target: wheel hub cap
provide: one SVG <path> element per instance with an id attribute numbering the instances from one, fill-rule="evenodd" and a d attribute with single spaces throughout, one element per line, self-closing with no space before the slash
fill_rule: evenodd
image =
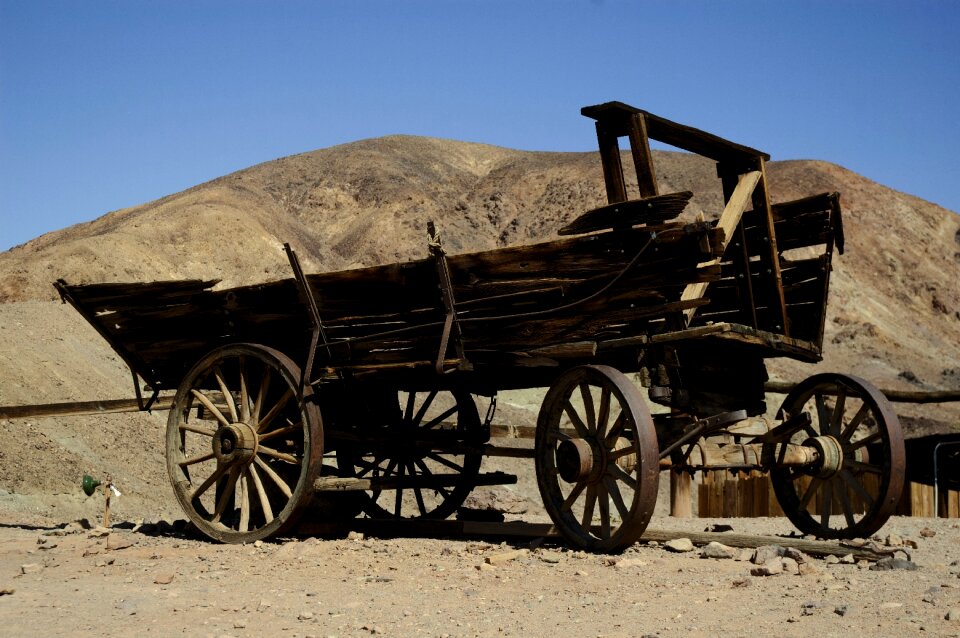
<path id="1" fill-rule="evenodd" d="M 557 469 L 561 478 L 568 483 L 576 483 L 590 476 L 594 465 L 594 455 L 592 447 L 586 439 L 569 439 L 561 442 L 557 447 L 556 456 Z"/>
<path id="2" fill-rule="evenodd" d="M 258 437 L 254 429 L 246 423 L 238 423 L 220 428 L 212 439 L 213 451 L 218 463 L 226 463 L 249 462 L 256 452 Z"/>
<path id="3" fill-rule="evenodd" d="M 809 446 L 813 448 L 817 451 L 819 459 L 819 463 L 813 475 L 822 479 L 826 479 L 835 476 L 843 467 L 843 450 L 839 441 L 834 437 L 825 435 L 811 438 L 804 442 L 804 446 Z"/>

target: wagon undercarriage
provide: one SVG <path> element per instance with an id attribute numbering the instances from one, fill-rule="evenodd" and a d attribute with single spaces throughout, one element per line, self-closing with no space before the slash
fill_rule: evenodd
<path id="1" fill-rule="evenodd" d="M 473 487 L 516 481 L 506 474 L 480 471 L 484 455 L 532 455 L 544 504 L 559 531 L 576 547 L 619 552 L 639 538 L 653 513 L 660 469 L 755 469 L 770 472 L 778 499 L 791 520 L 804 532 L 827 538 L 869 536 L 892 514 L 903 484 L 904 451 L 899 423 L 886 398 L 864 381 L 853 376 L 820 373 L 797 386 L 772 420 L 764 416 L 765 357 L 819 361 L 832 256 L 844 247 L 838 194 L 832 193 L 772 206 L 767 189 L 764 154 L 616 102 L 583 109 L 596 122 L 609 204 L 574 219 L 553 242 L 448 257 L 432 223 L 428 230 L 428 258 L 417 262 L 307 276 L 288 246 L 294 278 L 269 284 L 216 291 L 211 281 L 56 286 L 153 390 L 177 389 L 166 435 L 167 464 L 177 497 L 194 524 L 214 539 L 240 543 L 283 533 L 308 509 L 330 521 L 364 515 L 381 518 L 445 518 L 456 512 Z M 659 194 L 647 139 L 656 139 L 716 160 L 726 203 L 718 221 L 678 220 L 692 193 Z M 490 409 L 482 418 L 474 396 L 495 397 L 500 389 L 547 387 L 531 452 L 490 445 Z M 640 193 L 628 200 L 617 142 L 629 137 Z"/>

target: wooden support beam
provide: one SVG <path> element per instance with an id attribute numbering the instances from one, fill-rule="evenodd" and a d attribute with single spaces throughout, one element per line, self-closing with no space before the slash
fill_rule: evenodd
<path id="1" fill-rule="evenodd" d="M 687 472 L 672 469 L 670 472 L 670 516 L 680 518 L 688 518 L 692 517 L 691 487 L 692 479 L 691 475 Z"/>
<path id="2" fill-rule="evenodd" d="M 762 175 L 760 171 L 751 171 L 740 176 L 739 180 L 730 197 L 717 223 L 717 227 L 723 231 L 724 235 L 723 244 L 725 250 L 734 236 L 734 233 Z M 708 282 L 687 285 L 681 297 L 681 301 L 689 301 L 703 298 L 708 286 Z M 696 307 L 684 311 L 688 326 L 696 311 Z M 703 266 L 714 265 L 720 263 L 720 257 L 699 265 Z"/>
<path id="3" fill-rule="evenodd" d="M 646 116 L 642 113 L 634 113 L 631 118 L 629 130 L 629 137 L 633 159 L 638 180 L 640 197 L 644 198 L 658 195 L 658 190 L 652 156 L 649 145 L 648 133 L 646 123 Z"/>
<path id="4" fill-rule="evenodd" d="M 790 336 L 789 319 L 787 314 L 782 281 L 779 252 L 777 246 L 773 214 L 767 181 L 764 159 L 760 158 L 758 164 L 760 175 L 759 183 L 753 193 L 753 210 L 760 212 L 763 219 L 762 224 L 765 236 L 763 240 L 768 244 L 766 251 L 761 247 L 759 251 L 761 262 L 766 266 L 767 276 L 760 280 L 767 282 L 768 293 L 774 299 L 776 313 L 780 321 L 780 326 L 764 326 L 765 329 L 772 329 L 786 336 Z"/>
<path id="5" fill-rule="evenodd" d="M 451 473 L 413 476 L 370 478 L 323 477 L 315 479 L 313 487 L 315 491 L 347 491 L 390 490 L 420 488 L 433 489 L 447 487 L 455 487 L 464 481 L 464 475 Z M 471 481 L 474 486 L 516 484 L 517 476 L 501 472 L 480 473 Z"/>
<path id="6" fill-rule="evenodd" d="M 106 400 L 11 406 L 0 406 L 0 419 L 13 419 L 47 417 L 79 416 L 112 413 L 139 412 L 140 408 L 136 399 L 121 399 L 117 400 Z M 151 406 L 151 410 L 161 411 L 171 409 L 173 397 L 161 397 Z"/>
<path id="7" fill-rule="evenodd" d="M 607 196 L 609 204 L 619 203 L 627 200 L 626 189 L 624 181 L 623 171 L 616 131 L 611 129 L 605 122 L 597 121 L 596 128 Z"/>

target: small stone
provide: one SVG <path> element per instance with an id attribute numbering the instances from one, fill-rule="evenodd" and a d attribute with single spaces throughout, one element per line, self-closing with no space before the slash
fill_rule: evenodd
<path id="1" fill-rule="evenodd" d="M 880 605 L 880 609 L 894 609 L 902 607 L 904 603 L 898 602 L 885 602 Z"/>
<path id="2" fill-rule="evenodd" d="M 870 567 L 870 571 L 901 570 L 913 571 L 919 569 L 917 565 L 911 561 L 903 559 L 891 557 L 885 557 Z"/>
<path id="3" fill-rule="evenodd" d="M 260 548 L 263 546 L 263 542 L 262 540 L 258 540 L 254 542 L 253 545 L 256 548 Z"/>
<path id="4" fill-rule="evenodd" d="M 258 612 L 262 612 L 270 608 L 272 606 L 271 605 L 268 601 L 264 600 L 260 600 L 258 604 L 257 609 Z"/>
<path id="5" fill-rule="evenodd" d="M 237 620 L 233 623 L 233 627 L 236 629 L 241 629 L 246 628 L 247 624 L 248 623 L 244 620 Z"/>
<path id="6" fill-rule="evenodd" d="M 746 577 L 734 580 L 731 584 L 735 588 L 740 588 L 749 586 L 752 582 L 750 578 Z"/>
<path id="7" fill-rule="evenodd" d="M 719 533 L 733 531 L 732 525 L 715 523 L 706 527 L 704 531 L 709 532 Z"/>
<path id="8" fill-rule="evenodd" d="M 648 563 L 640 559 L 634 558 L 619 558 L 612 561 L 612 566 L 618 569 L 622 569 L 639 568 L 647 566 Z"/>
<path id="9" fill-rule="evenodd" d="M 826 556 L 825 561 L 828 564 L 837 564 L 841 561 L 840 560 L 837 556 L 831 554 L 831 555 Z"/>
<path id="10" fill-rule="evenodd" d="M 838 560 L 842 564 L 855 564 L 856 560 L 853 554 L 847 554 L 842 557 Z"/>
<path id="11" fill-rule="evenodd" d="M 301 611 L 298 616 L 298 619 L 302 621 L 305 620 L 310 620 L 314 618 L 314 614 L 312 612 L 306 611 Z"/>
<path id="12" fill-rule="evenodd" d="M 750 572 L 752 576 L 770 576 L 779 574 L 783 572 L 783 566 L 780 557 L 774 557 L 763 564 L 752 568 Z"/>
<path id="13" fill-rule="evenodd" d="M 785 549 L 778 545 L 769 545 L 756 548 L 751 559 L 754 564 L 761 565 L 765 564 L 774 558 L 779 558 L 784 555 Z"/>
<path id="14" fill-rule="evenodd" d="M 99 538 L 106 537 L 110 535 L 110 530 L 106 528 L 99 526 L 89 531 L 88 537 L 93 538 Z"/>
<path id="15" fill-rule="evenodd" d="M 754 550 L 748 548 L 740 549 L 734 559 L 736 561 L 752 561 Z"/>
<path id="16" fill-rule="evenodd" d="M 26 575 L 27 574 L 32 574 L 40 572 L 42 569 L 42 565 L 35 563 L 30 563 L 21 565 L 21 573 Z"/>
<path id="17" fill-rule="evenodd" d="M 783 572 L 788 574 L 795 575 L 799 573 L 799 564 L 793 558 L 784 557 L 780 559 L 782 567 Z"/>
<path id="18" fill-rule="evenodd" d="M 810 561 L 809 557 L 801 551 L 791 547 L 789 547 L 784 550 L 783 556 L 787 558 L 791 558 L 799 564 L 806 563 Z"/>
<path id="19" fill-rule="evenodd" d="M 133 541 L 128 538 L 114 534 L 110 534 L 107 538 L 106 546 L 108 550 L 118 550 L 128 548 L 133 545 Z"/>
<path id="20" fill-rule="evenodd" d="M 360 532 L 354 531 L 350 531 L 347 536 L 347 540 L 360 542 L 364 540 L 364 534 Z"/>
<path id="21" fill-rule="evenodd" d="M 560 557 L 554 554 L 550 553 L 541 553 L 536 556 L 542 561 L 549 564 L 557 564 L 561 562 Z"/>
<path id="22" fill-rule="evenodd" d="M 692 542 L 689 538 L 681 538 L 668 541 L 663 546 L 670 551 L 680 553 L 689 552 L 694 550 L 694 546 Z"/>
<path id="23" fill-rule="evenodd" d="M 805 562 L 803 563 L 799 563 L 797 573 L 801 576 L 814 575 L 819 573 L 819 571 L 812 562 Z"/>
<path id="24" fill-rule="evenodd" d="M 904 542 L 902 537 L 896 534 L 888 534 L 885 539 L 885 545 L 889 547 L 898 547 L 903 546 Z"/>
<path id="25" fill-rule="evenodd" d="M 492 564 L 484 562 L 475 567 L 480 571 L 489 571 L 496 570 L 496 567 Z"/>
<path id="26" fill-rule="evenodd" d="M 95 566 L 98 567 L 105 567 L 114 564 L 114 559 L 112 558 L 110 559 L 104 560 L 100 560 L 96 561 Z"/>
<path id="27" fill-rule="evenodd" d="M 524 548 L 487 556 L 484 558 L 484 562 L 491 565 L 502 565 L 517 559 L 528 554 L 530 551 Z"/>
<path id="28" fill-rule="evenodd" d="M 850 611 L 849 605 L 839 605 L 834 608 L 834 613 L 842 617 L 846 616 Z"/>
<path id="29" fill-rule="evenodd" d="M 14 588 L 10 587 L 0 587 L 0 596 L 9 595 L 10 595 L 14 594 L 15 590 Z"/>
<path id="30" fill-rule="evenodd" d="M 903 541 L 903 545 L 906 547 L 913 549 L 918 549 L 919 547 L 918 543 L 915 540 L 911 539 L 906 539 L 906 537 Z"/>
<path id="31" fill-rule="evenodd" d="M 575 576 L 578 576 L 583 577 L 588 576 L 588 572 L 581 570 L 579 570 L 575 572 Z"/>
<path id="32" fill-rule="evenodd" d="M 166 585 L 171 583 L 174 579 L 174 573 L 163 573 L 161 574 L 157 574 L 154 579 L 154 584 Z"/>
<path id="33" fill-rule="evenodd" d="M 960 608 L 951 608 L 945 616 L 945 619 L 949 621 L 960 621 Z"/>
<path id="34" fill-rule="evenodd" d="M 701 553 L 701 558 L 724 559 L 732 559 L 738 554 L 738 550 L 715 541 L 708 543 L 702 550 Z"/>
<path id="35" fill-rule="evenodd" d="M 801 616 L 810 616 L 814 615 L 816 609 L 822 608 L 822 603 L 816 602 L 806 602 L 801 605 Z"/>
<path id="36" fill-rule="evenodd" d="M 936 532 L 928 527 L 925 527 L 919 531 L 919 536 L 926 538 L 931 538 L 936 536 Z"/>

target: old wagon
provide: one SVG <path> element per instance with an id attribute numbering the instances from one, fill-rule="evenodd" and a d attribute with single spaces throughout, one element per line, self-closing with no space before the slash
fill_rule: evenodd
<path id="1" fill-rule="evenodd" d="M 245 543 L 289 531 L 306 510 L 329 521 L 353 517 L 444 518 L 455 513 L 473 487 L 516 481 L 502 472 L 480 472 L 484 455 L 531 455 L 543 502 L 556 527 L 572 545 L 596 551 L 619 551 L 639 539 L 653 513 L 661 468 L 767 470 L 784 512 L 802 532 L 826 538 L 869 536 L 884 525 L 902 490 L 904 454 L 899 422 L 885 397 L 859 377 L 819 373 L 796 386 L 772 420 L 765 418 L 766 357 L 820 361 L 832 257 L 844 249 L 839 196 L 835 192 L 775 205 L 769 200 L 764 153 L 620 103 L 606 103 L 581 110 L 595 121 L 609 204 L 575 218 L 554 241 L 448 257 L 432 224 L 428 227 L 427 259 L 327 274 L 304 274 L 294 251 L 286 247 L 294 277 L 266 284 L 219 290 L 214 280 L 55 286 L 131 367 L 139 399 L 141 381 L 154 393 L 140 402 L 146 409 L 161 390 L 176 390 L 166 432 L 166 462 L 177 498 L 194 524 L 211 538 Z M 651 138 L 715 160 L 726 204 L 717 220 L 680 219 L 692 192 L 659 194 L 649 144 Z M 479 398 L 518 388 L 547 388 L 530 452 L 489 444 L 491 408 L 482 419 Z M 640 193 L 628 197 L 618 138 L 628 137 Z"/>

